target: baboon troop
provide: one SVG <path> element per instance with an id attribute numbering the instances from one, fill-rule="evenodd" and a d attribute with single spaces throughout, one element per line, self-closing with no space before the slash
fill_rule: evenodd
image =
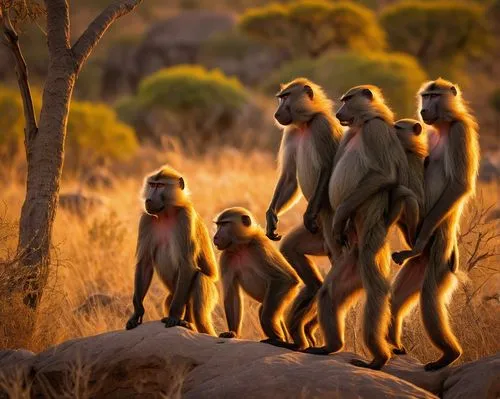
<path id="1" fill-rule="evenodd" d="M 365 294 L 362 324 L 364 342 L 374 359 L 368 362 L 352 359 L 352 365 L 380 370 L 394 355 L 407 353 L 402 341 L 403 319 L 420 300 L 423 325 L 433 345 L 443 353 L 439 359 L 424 366 L 426 371 L 438 370 L 454 362 L 463 352 L 450 326 L 447 306 L 456 285 L 459 262 L 457 235 L 463 207 L 474 192 L 479 160 L 478 127 L 457 86 L 441 78 L 423 84 L 418 94 L 418 114 L 423 123 L 409 118 L 396 120 L 378 87 L 370 85 L 354 86 L 340 98 L 341 104 L 337 112 L 321 87 L 305 78 L 299 78 L 281 86 L 277 96 L 279 104 L 274 116 L 283 131 L 279 155 L 279 175 L 266 216 L 265 230 L 261 228 L 249 210 L 239 207 L 226 208 L 216 217 L 213 243 L 220 252 L 218 267 L 206 226 L 193 207 L 183 176 L 167 165 L 145 178 L 143 193 L 144 210 L 139 223 L 133 303 L 135 310 L 125 326 L 129 330 L 141 324 L 145 312 L 143 302 L 155 270 L 169 293 L 165 302 L 165 316 L 162 320 L 166 327 L 181 326 L 216 336 L 211 315 L 218 301 L 218 272 L 228 330 L 219 334 L 220 338 L 242 338 L 243 292 L 259 303 L 259 318 L 266 343 L 311 354 L 325 355 L 343 350 L 346 312 Z M 294 205 L 301 194 L 308 204 L 301 224 L 284 236 L 279 251 L 272 242 L 282 240 L 277 232 L 279 217 Z M 391 252 L 388 236 L 393 225 L 399 232 L 405 249 L 391 253 L 393 261 L 402 266 L 391 283 L 390 276 Z M 326 256 L 331 266 L 324 278 L 310 256 Z M 319 327 L 325 346 L 318 346 L 316 333 Z"/>

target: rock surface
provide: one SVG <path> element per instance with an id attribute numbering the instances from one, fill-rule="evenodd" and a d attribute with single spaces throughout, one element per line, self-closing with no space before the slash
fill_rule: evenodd
<path id="1" fill-rule="evenodd" d="M 32 385 L 32 396 L 41 398 L 47 390 L 59 394 L 85 389 L 89 396 L 98 398 L 168 397 L 199 398 L 203 397 L 230 398 L 234 397 L 257 398 L 291 398 L 296 397 L 337 398 L 434 398 L 438 395 L 447 398 L 496 398 L 500 393 L 500 355 L 432 373 L 425 372 L 421 365 L 406 356 L 394 358 L 382 372 L 356 368 L 348 363 L 358 355 L 346 353 L 323 357 L 293 352 L 252 341 L 219 339 L 180 328 L 165 329 L 160 322 L 150 322 L 130 331 L 116 331 L 92 337 L 68 341 L 37 355 L 24 351 L 0 351 L 0 373 L 8 374 L 16 369 L 21 370 Z"/>

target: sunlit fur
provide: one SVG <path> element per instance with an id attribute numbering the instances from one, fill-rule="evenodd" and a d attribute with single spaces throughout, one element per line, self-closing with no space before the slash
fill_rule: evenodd
<path id="1" fill-rule="evenodd" d="M 309 204 L 315 195 L 319 178 L 322 173 L 329 174 L 332 169 L 334 157 L 343 134 L 342 128 L 333 114 L 333 104 L 320 86 L 303 77 L 281 85 L 281 89 L 277 95 L 281 99 L 276 114 L 288 122 L 284 128 L 279 154 L 279 178 L 270 207 L 275 208 L 277 215 L 283 214 L 296 202 L 302 192 Z M 281 252 L 294 268 L 301 271 L 300 275 L 306 286 L 297 297 L 292 308 L 289 329 L 295 343 L 302 347 L 307 345 L 306 336 L 313 337 L 312 331 L 317 327 L 316 318 L 305 328 L 304 316 L 308 307 L 312 305 L 317 291 L 321 285 L 323 279 L 314 262 L 308 255 L 312 253 L 327 256 L 325 245 L 331 247 L 331 235 L 322 233 L 331 229 L 332 212 L 328 203 L 320 209 L 318 223 L 323 231 L 314 235 L 306 229 L 302 223 L 286 235 L 281 246 Z M 314 343 L 314 339 L 310 338 L 308 343 Z"/>
<path id="2" fill-rule="evenodd" d="M 294 97 L 294 100 L 291 106 L 291 110 L 293 115 L 293 124 L 298 124 L 308 122 L 316 113 L 323 113 L 326 109 L 330 115 L 333 108 L 333 102 L 329 99 L 324 91 L 320 86 L 305 78 L 297 78 L 289 82 L 281 85 L 277 97 L 288 94 Z M 310 86 L 314 95 L 312 101 L 307 95 L 303 95 L 303 86 Z"/>
<path id="3" fill-rule="evenodd" d="M 446 306 L 456 285 L 456 271 L 459 265 L 457 237 L 463 207 L 469 197 L 474 193 L 479 162 L 478 127 L 476 121 L 470 113 L 462 97 L 460 87 L 440 78 L 434 81 L 424 83 L 419 93 L 419 112 L 422 108 L 422 95 L 434 94 L 434 98 L 428 97 L 427 104 L 432 114 L 426 116 L 433 120 L 432 124 L 435 130 L 429 134 L 429 161 L 425 175 L 425 215 L 422 230 L 426 227 L 430 236 L 425 242 L 426 247 L 420 257 L 411 259 L 403 268 L 396 278 L 401 283 L 394 288 L 392 313 L 394 319 L 399 321 L 391 330 L 391 335 L 396 344 L 400 343 L 400 326 L 406 310 L 416 301 L 420 290 L 420 303 L 423 323 L 432 342 L 442 353 L 441 358 L 424 366 L 429 370 L 435 370 L 446 366 L 456 360 L 463 351 L 450 327 Z M 425 272 L 415 273 L 415 270 L 422 270 L 423 264 Z M 432 231 L 425 225 L 435 227 Z"/>
<path id="4" fill-rule="evenodd" d="M 224 303 L 229 332 L 222 335 L 223 337 L 232 332 L 236 337 L 241 335 L 241 324 L 243 316 L 243 308 L 240 287 L 255 300 L 262 304 L 259 312 L 262 329 L 266 336 L 272 340 L 282 342 L 286 340 L 286 329 L 284 325 L 284 312 L 287 307 L 297 292 L 299 278 L 294 270 L 266 236 L 262 228 L 255 223 L 255 218 L 246 208 L 234 207 L 222 211 L 215 221 L 218 227 L 214 240 L 217 246 L 222 248 L 220 263 L 224 293 Z"/>
<path id="5" fill-rule="evenodd" d="M 367 367 L 381 368 L 391 356 L 386 340 L 389 321 L 389 248 L 387 240 L 388 228 L 385 221 L 389 205 L 389 192 L 385 187 L 387 183 L 383 183 L 379 186 L 368 184 L 374 178 L 408 186 L 408 163 L 402 146 L 396 135 L 392 120 L 393 114 L 386 105 L 380 91 L 372 86 L 357 86 L 343 95 L 344 105 L 337 113 L 340 120 L 349 121 L 350 127 L 343 139 L 337 152 L 334 169 L 329 186 L 329 197 L 333 210 L 344 206 L 355 193 L 362 195 L 362 191 L 369 190 L 366 197 L 352 219 L 350 241 L 359 248 L 359 254 L 354 253 L 358 263 L 357 267 L 352 266 L 352 261 L 344 262 L 345 253 L 336 255 L 341 259 L 334 267 L 329 289 L 322 292 L 324 298 L 331 298 L 320 301 L 322 325 L 326 326 L 327 346 L 330 351 L 340 350 L 343 346 L 343 318 L 361 286 L 366 291 L 367 299 L 365 305 L 363 325 L 364 340 L 374 359 Z"/>
<path id="6" fill-rule="evenodd" d="M 394 119 L 394 115 L 390 108 L 386 105 L 385 100 L 380 89 L 378 87 L 371 85 L 359 85 L 361 86 L 356 86 L 347 91 L 341 98 L 343 105 L 338 111 L 337 115 L 342 112 L 346 113 L 347 119 L 352 119 L 352 126 L 360 126 L 366 121 L 379 117 L 389 124 L 393 124 Z M 365 90 L 369 90 L 373 96 L 372 100 L 362 93 Z"/>
<path id="7" fill-rule="evenodd" d="M 186 314 L 199 332 L 215 335 L 211 314 L 217 302 L 218 295 L 215 283 L 218 277 L 217 264 L 207 229 L 202 219 L 195 210 L 186 191 L 185 183 L 180 174 L 169 166 L 165 166 L 146 177 L 143 192 L 144 199 L 152 198 L 150 183 L 163 183 L 164 186 L 156 188 L 153 194 L 155 201 L 163 201 L 163 210 L 152 215 L 145 211 L 140 218 L 136 257 L 136 267 L 134 298 L 134 313 L 127 324 L 127 329 L 133 328 L 142 322 L 142 314 L 144 310 L 142 303 L 150 285 L 154 270 L 169 292 L 165 304 L 165 312 L 170 316 L 180 320 Z M 180 300 L 185 294 L 187 299 L 183 304 Z"/>

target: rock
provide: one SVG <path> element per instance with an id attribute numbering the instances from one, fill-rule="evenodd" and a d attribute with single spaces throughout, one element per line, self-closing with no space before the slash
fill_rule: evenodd
<path id="1" fill-rule="evenodd" d="M 481 398 L 495 399 L 500 397 L 500 355 L 498 354 L 493 356 L 481 359 L 477 361 L 468 363 L 453 369 L 450 376 L 445 380 L 443 390 L 443 399 L 458 399 Z"/>
<path id="2" fill-rule="evenodd" d="M 497 220 L 500 220 L 500 208 L 496 208 L 489 212 L 485 219 L 485 222 L 489 222 Z"/>
<path id="3" fill-rule="evenodd" d="M 103 206 L 105 202 L 101 197 L 95 196 L 85 195 L 79 192 L 74 193 L 64 193 L 59 196 L 59 205 L 61 208 L 73 213 L 78 216 L 84 218 L 88 212 L 95 210 Z"/>
<path id="4" fill-rule="evenodd" d="M 359 356 L 346 352 L 329 356 L 317 356 L 294 352 L 253 341 L 223 339 L 195 333 L 179 327 L 167 329 L 159 322 L 150 322 L 129 331 L 116 331 L 96 336 L 68 341 L 36 355 L 26 351 L 0 351 L 0 374 L 12 372 L 14 368 L 18 370 L 17 375 L 24 375 L 31 385 L 33 397 L 42 397 L 48 389 L 55 394 L 76 395 L 76 390 L 84 390 L 90 398 L 177 397 L 189 398 L 212 397 L 230 398 L 239 396 L 271 399 L 301 397 L 330 398 L 434 398 L 438 396 L 446 398 L 496 398 L 500 393 L 500 354 L 456 367 L 452 367 L 431 373 L 423 371 L 423 366 L 408 356 L 399 356 L 392 359 L 382 372 L 354 367 L 348 362 Z"/>
<path id="5" fill-rule="evenodd" d="M 0 350 L 0 371 L 7 367 L 11 367 L 24 362 L 25 361 L 30 360 L 36 355 L 32 352 L 27 350 L 21 349 L 16 350 Z"/>
<path id="6" fill-rule="evenodd" d="M 127 313 L 127 307 L 119 297 L 106 294 L 102 293 L 97 293 L 88 296 L 83 303 L 74 310 L 74 314 L 86 315 L 90 315 L 94 312 L 100 308 L 106 308 L 124 317 Z"/>
<path id="7" fill-rule="evenodd" d="M 205 10 L 193 10 L 183 12 L 164 21 L 156 24 L 148 31 L 141 42 L 135 46 L 130 43 L 120 43 L 114 46 L 109 53 L 104 65 L 102 86 L 107 98 L 111 98 L 122 92 L 127 92 L 130 88 L 134 91 L 141 79 L 163 68 L 181 64 L 199 64 L 200 51 L 203 43 L 215 34 L 231 31 L 236 26 L 236 19 L 232 14 Z"/>
<path id="8" fill-rule="evenodd" d="M 495 181 L 500 179 L 500 169 L 488 156 L 484 156 L 481 160 L 480 164 L 479 173 L 479 179 L 484 182 L 490 182 Z"/>

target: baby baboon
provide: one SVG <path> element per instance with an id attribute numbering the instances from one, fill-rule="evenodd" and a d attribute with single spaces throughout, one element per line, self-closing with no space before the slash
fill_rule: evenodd
<path id="1" fill-rule="evenodd" d="M 224 210 L 216 219 L 217 231 L 214 237 L 214 242 L 217 248 L 222 251 L 220 262 L 222 280 L 224 291 L 224 305 L 229 331 L 219 335 L 225 338 L 240 337 L 243 312 L 241 289 L 261 304 L 259 315 L 262 328 L 268 339 L 263 342 L 286 346 L 286 330 L 283 324 L 283 313 L 297 291 L 299 277 L 280 252 L 275 249 L 260 227 L 255 222 L 253 217 L 249 211 L 243 208 L 237 207 Z"/>
<path id="2" fill-rule="evenodd" d="M 165 302 L 165 312 L 169 315 L 162 320 L 166 327 L 181 325 L 189 326 L 192 321 L 199 332 L 215 335 L 211 315 L 216 304 L 218 295 L 215 283 L 218 277 L 215 257 L 207 229 L 191 203 L 184 180 L 180 174 L 169 166 L 164 166 L 145 179 L 143 195 L 145 210 L 140 219 L 136 258 L 135 287 L 133 300 L 134 312 L 126 325 L 127 330 L 141 325 L 144 312 L 143 301 L 151 282 L 154 269 L 169 292 Z"/>
<path id="3" fill-rule="evenodd" d="M 309 344 L 314 345 L 314 331 L 317 326 L 317 318 L 313 316 L 309 323 L 305 324 L 305 315 L 310 311 L 317 291 L 322 283 L 322 276 L 309 255 L 324 256 L 328 255 L 323 232 L 330 229 L 332 213 L 327 197 L 328 183 L 332 170 L 334 156 L 342 135 L 342 129 L 332 112 L 332 103 L 327 97 L 321 87 L 304 78 L 299 78 L 282 86 L 278 94 L 279 105 L 275 115 L 276 121 L 284 127 L 281 145 L 279 153 L 280 175 L 274 194 L 267 213 L 267 236 L 274 241 L 281 238 L 276 232 L 278 216 L 294 205 L 301 191 L 309 205 L 304 215 L 304 225 L 297 227 L 285 237 L 281 246 L 281 252 L 297 272 L 305 285 L 293 303 L 287 322 L 288 329 L 295 343 L 302 349 Z M 326 238 L 332 238 L 329 233 Z"/>
<path id="4" fill-rule="evenodd" d="M 389 192 L 381 184 L 376 194 L 370 196 L 355 212 L 347 237 L 350 250 L 344 249 L 320 291 L 319 296 L 319 318 L 326 340 L 326 346 L 322 348 L 312 348 L 307 352 L 325 354 L 341 350 L 344 344 L 344 317 L 350 306 L 364 289 L 367 293 L 363 319 L 364 341 L 374 357 L 371 363 L 353 360 L 355 365 L 379 369 L 386 363 L 391 355 L 386 341 L 389 319 L 389 293 L 390 285 L 388 279 L 390 260 L 389 248 L 387 242 L 387 224 L 385 219 L 389 206 Z M 349 126 L 336 155 L 334 168 L 329 185 L 329 197 L 333 209 L 337 209 L 356 191 L 363 191 L 367 186 L 372 190 L 374 181 L 385 181 L 387 177 L 397 185 L 408 186 L 408 165 L 404 151 L 393 126 L 393 114 L 386 104 L 379 89 L 373 86 L 358 86 L 349 90 L 342 98 L 343 105 L 336 114 L 342 125 Z"/>
<path id="5" fill-rule="evenodd" d="M 420 115 L 425 123 L 434 127 L 435 131 L 428 136 L 429 156 L 425 171 L 424 189 L 425 189 L 424 217 L 412 249 L 393 254 L 393 259 L 399 264 L 411 259 L 400 271 L 393 292 L 393 320 L 397 321 L 391 330 L 391 339 L 396 346 L 401 349 L 400 342 L 401 323 L 404 315 L 420 294 L 421 313 L 425 328 L 433 344 L 444 353 L 439 359 L 426 365 L 425 370 L 437 370 L 454 362 L 461 354 L 462 350 L 449 325 L 446 303 L 450 298 L 456 284 L 455 272 L 458 266 L 457 232 L 463 207 L 470 195 L 474 193 L 479 163 L 479 147 L 476 121 L 471 115 L 457 86 L 443 79 L 424 83 L 419 93 L 420 105 Z"/>

